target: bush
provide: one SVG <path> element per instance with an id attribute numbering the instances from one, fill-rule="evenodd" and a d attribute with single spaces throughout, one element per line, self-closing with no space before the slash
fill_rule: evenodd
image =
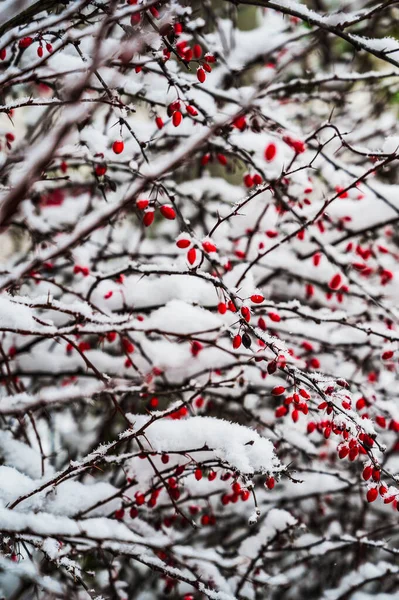
<path id="1" fill-rule="evenodd" d="M 57 2 L 5 1 L 0 29 L 0 86 L 2 94 L 0 133 L 0 211 L 2 268 L 0 274 L 0 467 L 1 595 L 12 600 L 38 598 L 145 600 L 160 598 L 242 600 L 317 598 L 361 600 L 398 597 L 399 411 L 397 398 L 398 314 L 398 224 L 397 41 L 394 36 L 397 13 L 394 3 L 358 2 L 358 12 L 334 12 L 333 2 L 303 4 L 279 1 L 218 2 L 83 0 Z"/>

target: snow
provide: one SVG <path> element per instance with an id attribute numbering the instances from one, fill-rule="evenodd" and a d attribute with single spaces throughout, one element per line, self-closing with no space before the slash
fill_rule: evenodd
<path id="1" fill-rule="evenodd" d="M 286 510 L 276 509 L 271 509 L 267 514 L 257 534 L 246 539 L 242 543 L 239 550 L 239 554 L 248 558 L 248 559 L 261 558 L 262 554 L 262 549 L 266 547 L 268 543 L 272 541 L 278 534 L 287 530 L 298 524 L 298 520 Z"/>
<path id="2" fill-rule="evenodd" d="M 2 111 L 0 118 L 1 212 L 12 208 L 11 226 L 1 229 L 0 308 L 0 531 L 3 540 L 0 564 L 0 596 L 108 597 L 111 587 L 120 600 L 203 595 L 216 600 L 311 597 L 316 588 L 322 600 L 387 598 L 381 581 L 397 578 L 395 524 L 396 502 L 384 503 L 382 483 L 395 498 L 399 490 L 397 377 L 399 276 L 397 227 L 399 198 L 395 173 L 399 144 L 397 109 L 398 44 L 389 18 L 393 9 L 357 1 L 345 6 L 326 0 L 322 14 L 295 0 L 271 0 L 266 7 L 233 7 L 229 2 L 192 7 L 176 0 L 162 4 L 159 19 L 148 9 L 138 26 L 130 18 L 145 5 L 111 6 L 106 15 L 75 0 L 55 12 L 32 2 L 5 2 L 0 48 L 7 48 L 1 63 Z M 216 57 L 203 84 L 196 77 L 197 57 L 186 64 L 178 56 L 182 41 Z M 147 199 L 155 221 L 147 228 L 136 199 Z M 364 467 L 382 465 L 381 482 L 361 477 Z M 80 98 L 69 105 L 70 89 L 90 75 Z M 170 104 L 178 100 L 183 117 L 181 125 L 173 125 Z M 160 211 L 160 205 L 174 205 L 178 218 L 169 221 Z M 337 457 L 345 446 L 359 448 L 359 457 Z M 330 290 L 330 280 L 338 272 L 346 289 Z M 117 155 L 111 147 L 115 139 L 124 139 L 124 151 Z M 217 252 L 201 252 L 204 240 L 215 242 Z M 331 40 L 332 55 L 319 45 L 326 34 Z M 98 558 L 100 553 L 113 557 L 111 570 Z M 197 248 L 197 262 L 188 262 L 188 247 Z M 379 490 L 375 502 L 367 502 L 367 489 Z M 287 135 L 305 146 L 297 155 Z M 270 161 L 264 151 L 274 143 L 277 155 Z M 23 50 L 18 41 L 32 35 L 33 43 Z M 244 343 L 234 349 L 231 339 L 239 333 Z M 256 173 L 262 182 L 247 188 Z M 279 397 L 272 391 L 278 385 L 286 389 Z M 254 293 L 264 296 L 261 303 L 250 300 Z M 164 45 L 175 50 L 168 61 Z M 199 111 L 192 119 L 187 105 Z M 362 561 L 354 560 L 361 545 Z"/>
<path id="3" fill-rule="evenodd" d="M 136 432 L 143 429 L 145 433 L 145 439 L 149 446 L 159 452 L 184 452 L 189 439 L 190 448 L 214 452 L 215 456 L 243 474 L 250 475 L 254 473 L 272 473 L 282 471 L 283 467 L 275 456 L 272 443 L 267 439 L 262 437 L 256 432 L 236 423 L 230 423 L 224 420 L 208 417 L 193 417 L 180 421 L 171 421 L 159 420 L 152 422 L 150 417 L 130 414 L 129 419 L 134 426 Z"/>

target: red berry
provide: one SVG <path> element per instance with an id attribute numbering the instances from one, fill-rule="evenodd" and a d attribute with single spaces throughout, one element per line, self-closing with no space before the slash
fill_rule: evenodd
<path id="1" fill-rule="evenodd" d="M 155 6 L 151 6 L 149 9 L 151 13 L 154 18 L 158 19 L 160 18 L 160 14 L 158 10 Z"/>
<path id="2" fill-rule="evenodd" d="M 367 481 L 371 478 L 373 470 L 373 467 L 371 466 L 366 466 L 363 471 L 362 476 L 365 481 Z"/>
<path id="3" fill-rule="evenodd" d="M 195 44 L 193 47 L 193 54 L 196 59 L 197 59 L 201 58 L 202 54 L 202 48 L 199 44 Z"/>
<path id="4" fill-rule="evenodd" d="M 378 489 L 376 488 L 372 488 L 368 490 L 366 497 L 368 502 L 371 503 L 375 501 L 377 499 L 378 495 Z"/>
<path id="5" fill-rule="evenodd" d="M 183 117 L 182 113 L 178 110 L 177 110 L 173 112 L 172 119 L 173 125 L 176 127 L 178 127 L 182 121 Z"/>
<path id="6" fill-rule="evenodd" d="M 201 67 L 200 66 L 197 70 L 197 78 L 200 83 L 204 83 L 206 79 L 206 75 L 205 70 Z"/>
<path id="7" fill-rule="evenodd" d="M 139 514 L 137 508 L 133 506 L 130 510 L 130 517 L 133 519 L 135 519 L 138 515 Z"/>
<path id="8" fill-rule="evenodd" d="M 181 249 L 183 249 L 188 248 L 191 244 L 191 240 L 186 238 L 181 238 L 176 241 L 176 246 Z"/>
<path id="9" fill-rule="evenodd" d="M 122 508 L 115 510 L 115 518 L 118 520 L 122 520 L 125 514 L 125 512 L 123 508 Z"/>
<path id="10" fill-rule="evenodd" d="M 225 314 L 227 310 L 227 307 L 225 303 L 221 302 L 220 304 L 219 302 L 217 309 L 218 307 L 218 312 L 221 314 Z"/>
<path id="11" fill-rule="evenodd" d="M 187 259 L 190 265 L 194 265 L 195 261 L 196 263 L 197 254 L 196 249 L 193 247 L 192 249 L 191 247 L 187 254 Z"/>
<path id="12" fill-rule="evenodd" d="M 276 313 L 272 313 L 274 312 L 270 313 L 269 314 L 269 318 L 274 322 L 279 322 L 281 321 L 281 317 Z"/>
<path id="13" fill-rule="evenodd" d="M 164 127 L 164 123 L 162 118 L 159 116 L 157 116 L 155 120 L 156 125 L 159 130 L 163 128 Z"/>
<path id="14" fill-rule="evenodd" d="M 6 48 L 2 48 L 0 51 L 0 60 L 5 60 L 7 52 Z"/>
<path id="15" fill-rule="evenodd" d="M 235 494 L 239 494 L 241 491 L 241 485 L 237 481 L 232 484 L 232 489 Z"/>
<path id="16" fill-rule="evenodd" d="M 217 252 L 217 247 L 213 243 L 208 240 L 206 240 L 202 242 L 202 246 L 203 248 L 206 252 L 211 253 Z"/>
<path id="17" fill-rule="evenodd" d="M 105 175 L 105 174 L 107 170 L 107 166 L 102 164 L 97 164 L 95 167 L 95 172 L 98 177 Z"/>
<path id="18" fill-rule="evenodd" d="M 124 142 L 121 140 L 115 140 L 113 144 L 112 149 L 115 154 L 120 154 L 123 152 L 124 148 Z"/>
<path id="19" fill-rule="evenodd" d="M 186 107 L 187 112 L 192 116 L 196 116 L 198 115 L 198 111 L 193 107 L 194 106 L 188 105 Z"/>
<path id="20" fill-rule="evenodd" d="M 147 199 L 140 199 L 136 201 L 136 206 L 139 210 L 143 210 L 147 208 L 149 204 L 149 200 Z"/>
<path id="21" fill-rule="evenodd" d="M 195 471 L 194 476 L 195 474 L 195 479 L 198 481 L 202 479 L 203 475 L 202 469 L 198 468 Z"/>
<path id="22" fill-rule="evenodd" d="M 218 161 L 222 166 L 226 166 L 227 164 L 227 159 L 225 155 L 220 153 L 219 152 L 216 156 L 216 157 Z"/>
<path id="23" fill-rule="evenodd" d="M 315 253 L 312 258 L 314 266 L 318 266 L 320 263 L 321 258 L 321 254 L 319 253 Z"/>
<path id="24" fill-rule="evenodd" d="M 183 29 L 183 25 L 180 23 L 178 22 L 174 24 L 174 31 L 176 35 L 180 35 L 182 33 Z"/>
<path id="25" fill-rule="evenodd" d="M 277 386 L 273 388 L 271 392 L 273 394 L 271 395 L 277 396 L 281 395 L 285 393 L 286 389 L 284 386 Z"/>
<path id="26" fill-rule="evenodd" d="M 155 214 L 153 209 L 149 209 L 145 211 L 143 218 L 143 223 L 145 227 L 148 227 L 153 223 Z"/>
<path id="27" fill-rule="evenodd" d="M 340 274 L 338 273 L 331 278 L 331 279 L 329 283 L 329 288 L 333 290 L 338 290 L 341 286 L 342 278 Z"/>
<path id="28" fill-rule="evenodd" d="M 25 49 L 29 47 L 33 42 L 33 38 L 31 37 L 24 37 L 26 38 L 21 39 L 18 44 L 21 49 Z"/>
<path id="29" fill-rule="evenodd" d="M 375 417 L 375 420 L 376 422 L 379 426 L 380 427 L 384 429 L 386 428 L 386 421 L 385 417 L 379 415 Z"/>
<path id="30" fill-rule="evenodd" d="M 258 304 L 262 303 L 264 300 L 264 299 L 263 295 L 257 294 L 253 295 L 250 298 L 253 303 Z"/>
<path id="31" fill-rule="evenodd" d="M 272 477 L 268 477 L 265 482 L 266 487 L 270 490 L 274 488 L 275 486 L 275 479 Z"/>
<path id="32" fill-rule="evenodd" d="M 283 136 L 283 141 L 289 146 L 297 153 L 299 154 L 305 152 L 306 148 L 305 144 L 301 140 L 297 140 L 292 138 L 289 136 Z"/>
<path id="33" fill-rule="evenodd" d="M 238 334 L 234 336 L 233 341 L 233 347 L 234 349 L 238 349 L 241 345 L 242 340 L 241 335 Z"/>
<path id="34" fill-rule="evenodd" d="M 244 180 L 244 184 L 247 188 L 251 188 L 254 184 L 253 178 L 250 174 L 246 174 L 244 177 L 243 182 Z"/>
<path id="35" fill-rule="evenodd" d="M 280 418 L 288 414 L 288 410 L 287 406 L 283 405 L 278 407 L 277 407 L 275 411 L 275 416 L 278 418 Z"/>
<path id="36" fill-rule="evenodd" d="M 266 148 L 264 154 L 266 161 L 270 162 L 273 161 L 277 153 L 277 148 L 275 143 L 269 143 Z"/>
<path id="37" fill-rule="evenodd" d="M 241 313 L 246 322 L 250 322 L 250 310 L 248 307 L 244 306 L 241 309 Z"/>
<path id="38" fill-rule="evenodd" d="M 176 217 L 176 213 L 173 207 L 169 205 L 162 205 L 160 209 L 161 214 L 167 219 L 170 220 L 174 220 Z"/>

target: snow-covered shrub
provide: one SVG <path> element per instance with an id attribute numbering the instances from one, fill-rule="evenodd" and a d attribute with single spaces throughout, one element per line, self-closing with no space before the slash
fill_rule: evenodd
<path id="1" fill-rule="evenodd" d="M 399 145 L 397 121 L 399 42 L 389 35 L 398 15 L 394 2 L 309 2 L 309 7 L 291 0 L 200 1 L 64 0 L 8 0 L 1 2 L 0 45 L 1 118 L 0 123 L 0 534 L 0 595 L 17 600 L 36 598 L 147 600 L 160 598 L 242 600 L 319 598 L 360 600 L 398 598 L 399 439 L 398 365 L 399 187 L 396 173 Z"/>

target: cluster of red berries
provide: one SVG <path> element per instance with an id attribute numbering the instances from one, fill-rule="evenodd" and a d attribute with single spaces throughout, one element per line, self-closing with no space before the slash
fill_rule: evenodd
<path id="1" fill-rule="evenodd" d="M 309 411 L 308 403 L 307 402 L 310 398 L 310 394 L 305 389 L 301 388 L 296 392 L 291 395 L 284 398 L 283 404 L 277 407 L 275 411 L 275 417 L 280 418 L 286 416 L 289 412 L 291 407 L 291 418 L 295 424 L 298 420 L 301 413 L 307 415 Z M 271 392 L 273 396 L 281 396 L 285 394 L 286 390 L 285 386 L 275 386 Z"/>
<path id="2" fill-rule="evenodd" d="M 135 26 L 141 23 L 141 12 L 136 12 L 131 15 L 130 20 L 132 26 Z M 160 17 L 160 13 L 156 5 L 153 5 L 149 7 L 149 11 L 152 16 L 157 19 L 161 18 Z M 128 0 L 128 5 L 134 5 L 138 4 L 138 0 Z"/>
<path id="3" fill-rule="evenodd" d="M 228 160 L 225 154 L 221 153 L 212 154 L 210 153 L 205 153 L 201 158 L 200 162 L 201 166 L 205 166 L 209 163 L 213 161 L 215 157 L 217 161 L 220 165 L 224 166 L 228 166 Z"/>
<path id="4" fill-rule="evenodd" d="M 251 188 L 255 186 L 260 185 L 263 181 L 263 180 L 261 175 L 257 173 L 253 175 L 252 175 L 248 173 L 244 175 L 243 180 L 244 184 L 247 188 Z"/>
<path id="5" fill-rule="evenodd" d="M 221 502 L 224 506 L 230 503 L 236 503 L 240 500 L 244 502 L 248 501 L 250 497 L 250 491 L 246 489 L 242 489 L 242 488 L 239 482 L 235 481 L 232 485 L 232 493 L 230 494 L 226 493 L 221 496 Z"/>
<path id="6" fill-rule="evenodd" d="M 15 140 L 15 135 L 11 132 L 7 132 L 4 137 L 5 139 L 5 143 L 8 150 L 11 150 L 12 146 L 12 144 Z M 1 141 L 0 144 L 0 151 L 2 147 Z"/>
<path id="7" fill-rule="evenodd" d="M 149 227 L 154 222 L 155 216 L 155 208 L 152 206 L 150 206 L 150 201 L 147 199 L 137 199 L 136 204 L 137 210 L 144 211 L 143 216 L 142 222 L 145 227 Z M 164 204 L 159 207 L 159 211 L 164 218 L 168 220 L 176 220 L 176 212 L 173 206 L 169 204 Z"/>

